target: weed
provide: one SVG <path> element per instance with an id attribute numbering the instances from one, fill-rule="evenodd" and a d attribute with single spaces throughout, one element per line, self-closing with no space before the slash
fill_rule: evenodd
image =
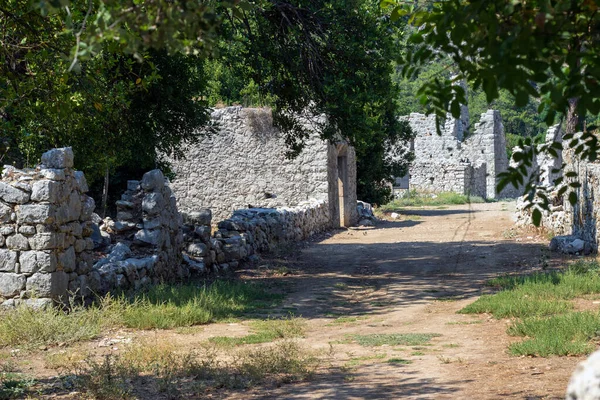
<path id="1" fill-rule="evenodd" d="M 279 302 L 284 296 L 269 292 L 260 285 L 237 282 L 217 281 L 210 285 L 157 285 L 130 298 L 124 295 L 116 297 L 109 295 L 99 299 L 95 305 L 88 307 L 75 306 L 67 312 L 55 308 L 35 309 L 24 306 L 11 310 L 0 311 L 0 346 L 17 346 L 31 347 L 44 344 L 51 345 L 62 343 L 68 344 L 78 341 L 91 339 L 98 336 L 103 329 L 114 327 L 125 327 L 139 329 L 165 329 L 183 327 L 228 319 Z"/>
<path id="2" fill-rule="evenodd" d="M 13 372 L 0 372 L 0 400 L 5 400 L 21 398 L 27 394 L 29 390 L 34 384 L 34 380 L 25 377 L 21 374 Z"/>
<path id="3" fill-rule="evenodd" d="M 411 364 L 412 362 L 412 361 L 399 358 L 391 358 L 387 360 L 388 363 L 393 364 L 403 364 L 401 365 Z"/>
<path id="4" fill-rule="evenodd" d="M 416 352 L 412 352 L 411 355 L 414 356 L 420 356 L 425 355 L 425 353 L 421 351 L 414 351 Z"/>
<path id="5" fill-rule="evenodd" d="M 460 345 L 453 343 L 449 343 L 451 344 L 445 344 L 441 347 L 450 348 L 456 348 L 460 347 Z"/>
<path id="6" fill-rule="evenodd" d="M 481 320 L 473 320 L 471 321 L 463 321 L 447 322 L 446 325 L 467 325 L 480 324 L 484 322 Z"/>
<path id="7" fill-rule="evenodd" d="M 514 355 L 533 355 L 545 357 L 549 355 L 576 355 L 587 354 L 595 348 L 589 340 L 595 338 L 600 330 L 600 314 L 596 312 L 572 312 L 566 314 L 553 316 L 549 318 L 527 318 L 510 326 L 508 330 L 509 335 L 527 337 L 524 341 L 511 344 L 509 351 Z"/>
<path id="8" fill-rule="evenodd" d="M 368 316 L 353 316 L 349 317 L 348 316 L 344 317 L 339 317 L 337 318 L 329 324 L 328 323 L 329 326 L 334 325 L 347 324 L 351 324 L 355 323 L 368 319 Z"/>
<path id="9" fill-rule="evenodd" d="M 418 206 L 429 206 L 452 205 L 456 205 L 474 203 L 485 203 L 484 199 L 478 196 L 471 196 L 450 192 L 443 192 L 434 194 L 426 193 L 421 193 L 414 191 L 409 191 L 402 197 L 380 207 L 381 211 L 388 212 L 395 211 L 399 208 L 403 207 Z"/>
<path id="10" fill-rule="evenodd" d="M 449 364 L 453 361 L 452 360 L 451 358 L 439 355 L 437 357 L 443 365 L 444 364 Z"/>
<path id="11" fill-rule="evenodd" d="M 375 346 L 390 345 L 394 346 L 399 345 L 404 345 L 411 346 L 420 345 L 429 342 L 432 338 L 442 336 L 438 334 L 428 334 L 409 333 L 405 334 L 382 334 L 360 335 L 351 335 L 350 338 L 362 346 Z"/>
<path id="12" fill-rule="evenodd" d="M 253 321 L 250 325 L 254 333 L 241 337 L 214 337 L 209 339 L 210 342 L 222 346 L 233 346 L 247 344 L 253 344 L 271 342 L 278 339 L 294 338 L 303 336 L 306 324 L 304 320 L 300 318 L 290 318 L 288 319 L 273 319 L 262 321 Z"/>

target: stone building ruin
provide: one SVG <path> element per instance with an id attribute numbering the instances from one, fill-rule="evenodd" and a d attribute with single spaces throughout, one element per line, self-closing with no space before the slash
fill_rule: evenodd
<path id="1" fill-rule="evenodd" d="M 352 226 L 357 222 L 356 203 L 356 162 L 354 149 L 343 141 L 333 144 L 320 139 L 317 131 L 311 126 L 312 133 L 300 155 L 292 159 L 285 156 L 288 150 L 284 135 L 274 126 L 270 109 L 244 108 L 238 106 L 213 110 L 212 119 L 217 125 L 218 132 L 213 135 L 202 137 L 199 142 L 184 149 L 185 159 L 170 159 L 175 178 L 172 185 L 180 209 L 185 212 L 202 207 L 211 209 L 217 219 L 228 218 L 236 209 L 257 208 L 294 207 L 311 202 L 321 202 L 328 210 L 328 219 L 321 222 L 324 227 Z"/>
<path id="2" fill-rule="evenodd" d="M 126 190 L 117 203 L 116 219 L 101 219 L 94 211 L 94 200 L 85 194 L 88 190 L 83 172 L 73 170 L 74 155 L 71 148 L 54 149 L 44 154 L 38 168 L 21 170 L 6 165 L 0 181 L 0 306 L 10 307 L 25 304 L 37 307 L 74 298 L 82 300 L 114 290 L 137 289 L 149 284 L 186 278 L 193 274 L 213 273 L 235 268 L 242 262 L 255 261 L 259 253 L 272 249 L 280 243 L 303 240 L 318 232 L 337 227 L 354 225 L 357 221 L 356 170 L 354 149 L 343 142 L 331 143 L 321 140 L 316 132 L 309 138 L 305 150 L 295 159 L 285 158 L 287 147 L 283 135 L 273 127 L 270 111 L 232 107 L 213 111 L 213 119 L 218 122 L 219 132 L 188 148 L 186 158 L 172 161 L 177 178 L 170 183 L 160 170 L 149 171 L 138 181 L 128 181 Z"/>
<path id="3" fill-rule="evenodd" d="M 449 117 L 443 126 L 441 135 L 437 134 L 434 115 L 427 116 L 423 114 L 413 113 L 406 117 L 416 135 L 411 146 L 415 156 L 407 177 L 397 179 L 396 187 L 404 189 L 412 188 L 427 192 L 452 192 L 480 196 L 487 199 L 514 197 L 514 191 L 508 188 L 502 193 L 496 193 L 497 174 L 506 170 L 509 164 L 506 152 L 506 141 L 504 129 L 499 111 L 489 110 L 481 115 L 481 119 L 473 128 L 473 132 L 469 134 L 469 117 L 467 108 L 463 106 L 461 118 L 457 119 Z"/>

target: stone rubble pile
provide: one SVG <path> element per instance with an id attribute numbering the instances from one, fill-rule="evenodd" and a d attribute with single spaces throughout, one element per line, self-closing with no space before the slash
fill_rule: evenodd
<path id="1" fill-rule="evenodd" d="M 83 172 L 73 170 L 74 155 L 71 148 L 62 148 L 48 151 L 42 155 L 42 163 L 38 168 L 21 170 L 5 165 L 0 182 L 0 270 L 0 302 L 4 305 L 16 305 L 22 302 L 38 305 L 55 300 L 65 300 L 68 292 L 86 294 L 88 277 L 92 267 L 92 257 L 93 241 L 90 237 L 93 231 L 91 218 L 95 205 L 93 199 L 85 194 L 88 188 Z"/>
<path id="2" fill-rule="evenodd" d="M 114 288 L 139 288 L 144 285 L 189 276 L 189 271 L 182 263 L 183 230 L 181 229 L 183 222 L 182 217 L 177 209 L 176 200 L 160 170 L 154 170 L 145 174 L 141 181 L 128 181 L 126 191 L 117 202 L 117 221 L 106 220 L 102 228 L 113 233 L 114 237 L 110 240 L 117 243 L 109 248 L 109 253 L 94 264 L 92 287 L 95 293 L 105 293 Z"/>

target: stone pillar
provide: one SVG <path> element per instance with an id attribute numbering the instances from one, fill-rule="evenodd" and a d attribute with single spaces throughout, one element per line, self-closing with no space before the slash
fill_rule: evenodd
<path id="1" fill-rule="evenodd" d="M 86 195 L 88 188 L 83 172 L 73 170 L 73 153 L 71 148 L 52 149 L 42 155 L 42 164 L 35 169 L 19 170 L 11 166 L 5 166 L 0 183 L 0 256 L 0 300 L 9 305 L 24 301 L 31 302 L 30 298 L 65 300 L 69 295 L 78 296 L 87 294 L 86 274 L 90 271 L 92 262 L 91 250 L 93 249 L 91 216 L 95 205 L 93 199 Z"/>

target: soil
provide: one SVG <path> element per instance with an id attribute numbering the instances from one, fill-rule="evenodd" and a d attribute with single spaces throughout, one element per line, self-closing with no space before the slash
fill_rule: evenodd
<path id="1" fill-rule="evenodd" d="M 284 254 L 266 258 L 260 268 L 241 272 L 242 279 L 268 279 L 280 282 L 291 293 L 273 315 L 291 313 L 306 319 L 308 328 L 302 343 L 322 356 L 324 361 L 313 378 L 305 382 L 285 384 L 278 387 L 259 387 L 243 392 L 217 392 L 214 397 L 238 399 L 255 398 L 274 399 L 563 399 L 569 378 L 577 363 L 586 357 L 557 357 L 543 358 L 515 357 L 508 354 L 507 346 L 517 339 L 505 334 L 511 320 L 497 320 L 488 315 L 463 315 L 456 312 L 483 294 L 494 290 L 484 285 L 489 278 L 506 273 L 523 273 L 563 265 L 568 261 L 546 251 L 548 239 L 543 233 L 517 231 L 513 226 L 514 203 L 501 202 L 459 206 L 413 209 L 403 212 L 399 219 L 380 222 L 374 229 L 336 231 Z M 137 332 L 113 332 L 111 337 L 125 336 L 135 341 L 147 338 L 165 339 L 180 346 L 192 348 L 209 337 L 222 335 L 237 336 L 248 332 L 247 323 L 216 324 L 195 328 L 185 333 L 174 331 Z M 431 333 L 440 334 L 426 345 L 363 347 L 349 339 L 352 334 Z M 33 354 L 30 363 L 33 375 L 50 378 L 57 372 L 43 368 L 42 355 Z M 78 345 L 81 349 L 96 348 L 108 339 Z M 583 308 L 598 308 L 597 302 L 587 301 L 578 305 Z M 387 362 L 392 358 L 406 360 L 407 364 Z"/>

